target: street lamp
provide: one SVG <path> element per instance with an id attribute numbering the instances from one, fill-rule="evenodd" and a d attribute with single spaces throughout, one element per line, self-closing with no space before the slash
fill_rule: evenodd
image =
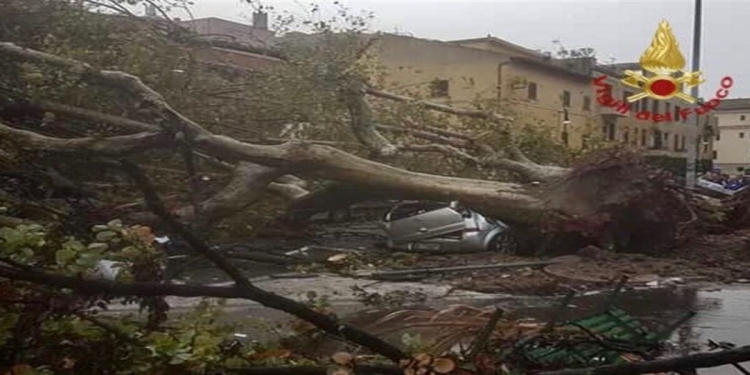
<path id="1" fill-rule="evenodd" d="M 695 118 L 695 130 L 688 133 L 688 145 L 686 165 L 686 188 L 691 189 L 695 186 L 696 178 L 696 165 L 698 141 L 700 125 L 698 113 L 692 113 Z M 695 0 L 694 21 L 692 56 L 692 67 L 691 71 L 696 72 L 700 71 L 700 56 L 701 34 L 702 8 L 702 0 Z M 699 87 L 696 85 L 691 88 L 691 96 L 698 99 L 699 93 Z"/>

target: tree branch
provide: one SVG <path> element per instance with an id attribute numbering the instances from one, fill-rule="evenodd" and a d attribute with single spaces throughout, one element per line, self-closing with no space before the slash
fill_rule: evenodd
<path id="1" fill-rule="evenodd" d="M 413 102 L 432 110 L 462 116 L 474 118 L 486 119 L 501 122 L 506 122 L 513 121 L 513 119 L 509 117 L 499 115 L 495 113 L 490 113 L 477 110 L 470 110 L 457 108 L 445 105 L 427 101 L 423 101 L 389 92 L 369 87 L 366 89 L 366 93 L 373 96 L 385 99 L 401 102 Z"/>
<path id="2" fill-rule="evenodd" d="M 27 103 L 28 106 L 37 108 L 41 110 L 55 113 L 72 118 L 76 119 L 102 123 L 116 126 L 123 129 L 136 132 L 153 132 L 161 130 L 153 125 L 138 121 L 86 109 L 48 101 L 39 101 L 37 102 Z"/>
<path id="3" fill-rule="evenodd" d="M 681 370 L 716 367 L 729 364 L 745 362 L 750 360 L 750 346 L 744 346 L 739 348 L 713 353 L 701 353 L 680 357 L 650 361 L 624 363 L 626 364 L 611 365 L 592 368 L 564 370 L 558 371 L 541 372 L 539 375 L 611 375 L 634 374 L 642 374 L 665 373 L 670 371 Z"/>
<path id="4" fill-rule="evenodd" d="M 0 122 L 0 136 L 10 140 L 22 148 L 35 150 L 66 153 L 93 154 L 104 156 L 120 156 L 153 148 L 168 143 L 168 138 L 161 132 L 147 132 L 130 135 L 106 137 L 102 138 L 88 137 L 67 139 L 44 136 L 35 132 L 14 128 Z"/>
<path id="5" fill-rule="evenodd" d="M 201 216 L 196 216 L 197 212 L 189 205 L 177 210 L 174 214 L 184 221 L 193 221 L 198 219 L 205 225 L 244 209 L 261 197 L 267 185 L 284 173 L 280 170 L 246 162 L 240 162 L 236 166 L 231 180 L 224 188 L 210 198 L 200 203 L 198 212 Z"/>
<path id="6" fill-rule="evenodd" d="M 479 160 L 465 152 L 462 151 L 455 147 L 449 145 L 431 144 L 409 144 L 398 146 L 398 149 L 403 151 L 418 152 L 436 152 L 451 156 L 474 165 L 480 164 Z"/>
<path id="7" fill-rule="evenodd" d="M 310 193 L 309 191 L 297 185 L 289 183 L 281 183 L 273 182 L 268 185 L 267 189 L 272 193 L 276 194 L 282 197 L 292 200 L 300 199 Z"/>
<path id="8" fill-rule="evenodd" d="M 378 124 L 375 126 L 379 129 L 400 133 L 405 133 L 413 136 L 417 138 L 448 145 L 459 148 L 472 148 L 473 146 L 470 141 L 462 139 L 453 139 L 428 131 L 423 130 L 391 125 Z"/>
<path id="9" fill-rule="evenodd" d="M 371 108 L 367 100 L 364 90 L 361 84 L 354 83 L 345 89 L 342 95 L 350 113 L 350 121 L 352 130 L 358 140 L 377 156 L 392 156 L 397 152 L 397 148 L 377 131 L 373 117 Z"/>
<path id="10" fill-rule="evenodd" d="M 150 182 L 135 165 L 127 162 L 121 162 L 125 170 L 142 190 L 147 203 L 153 212 L 159 216 L 169 227 L 181 237 L 195 250 L 208 259 L 229 276 L 244 293 L 244 298 L 250 299 L 269 307 L 283 311 L 309 322 L 318 328 L 329 334 L 355 343 L 395 361 L 406 358 L 403 352 L 385 341 L 356 328 L 340 324 L 334 319 L 326 315 L 313 310 L 301 303 L 258 288 L 251 283 L 243 273 L 230 262 L 224 256 L 208 246 L 188 229 L 175 220 L 165 209 Z"/>

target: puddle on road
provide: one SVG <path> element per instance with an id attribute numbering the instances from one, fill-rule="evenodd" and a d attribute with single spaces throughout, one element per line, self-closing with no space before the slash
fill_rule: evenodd
<path id="1" fill-rule="evenodd" d="M 657 330 L 665 324 L 673 323 L 691 310 L 698 313 L 675 331 L 669 342 L 674 345 L 672 352 L 679 355 L 700 351 L 705 351 L 708 340 L 731 342 L 739 346 L 750 344 L 750 284 L 717 288 L 672 288 L 629 290 L 620 294 L 617 299 L 616 305 L 642 320 L 649 327 Z M 546 298 L 529 298 L 507 301 L 500 301 L 499 306 L 515 311 L 521 316 L 527 316 L 546 321 L 554 314 L 556 305 L 563 299 L 560 297 L 553 300 Z M 582 317 L 600 311 L 607 303 L 609 294 L 605 292 L 591 295 L 586 295 L 575 298 L 562 316 L 563 320 Z M 717 368 L 699 370 L 699 374 L 714 375 L 731 375 L 741 373 L 730 365 Z"/>
<path id="2" fill-rule="evenodd" d="M 708 340 L 731 342 L 739 346 L 750 344 L 750 285 L 724 287 L 723 289 L 691 288 L 632 289 L 619 293 L 615 304 L 641 320 L 650 328 L 656 330 L 676 321 L 692 310 L 698 313 L 684 324 L 675 332 L 670 340 L 673 355 L 683 355 L 698 351 L 705 351 Z M 562 297 L 553 298 L 543 297 L 508 297 L 493 301 L 476 301 L 475 306 L 488 306 L 496 305 L 508 311 L 512 311 L 520 317 L 526 317 L 542 320 L 547 320 L 556 313 Z M 562 320 L 579 318 L 601 311 L 607 303 L 610 295 L 606 292 L 586 295 L 575 297 L 569 307 L 561 316 Z M 699 370 L 699 374 L 714 375 L 740 374 L 732 365 L 717 368 Z M 367 324 L 359 319 L 357 324 Z"/>

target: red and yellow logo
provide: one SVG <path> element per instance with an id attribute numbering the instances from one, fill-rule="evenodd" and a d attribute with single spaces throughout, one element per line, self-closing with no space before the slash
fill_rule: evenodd
<path id="1" fill-rule="evenodd" d="M 685 70 L 685 59 L 681 52 L 677 41 L 668 22 L 664 19 L 659 25 L 650 45 L 641 56 L 639 62 L 642 70 L 638 71 L 628 70 L 623 71 L 624 78 L 619 81 L 624 85 L 641 91 L 619 100 L 612 97 L 612 86 L 608 84 L 606 75 L 595 78 L 593 83 L 597 88 L 597 101 L 604 106 L 613 108 L 618 112 L 626 116 L 631 110 L 631 103 L 646 98 L 650 98 L 654 100 L 666 100 L 674 98 L 678 98 L 690 104 L 695 104 L 698 100 L 682 90 L 697 86 L 704 82 L 701 71 L 691 72 Z M 684 120 L 692 113 L 699 115 L 705 114 L 719 106 L 721 99 L 726 98 L 733 83 L 732 77 L 722 77 L 721 86 L 717 91 L 714 98 L 706 102 L 692 107 L 682 108 L 674 112 L 654 113 L 645 108 L 635 114 L 637 119 L 646 120 L 651 120 L 655 122 Z"/>
<path id="2" fill-rule="evenodd" d="M 665 20 L 660 23 L 649 48 L 640 56 L 640 65 L 644 71 L 634 71 L 628 70 L 624 71 L 626 78 L 621 80 L 625 85 L 643 90 L 641 92 L 628 97 L 627 101 L 632 103 L 645 97 L 649 97 L 659 100 L 664 100 L 676 97 L 692 104 L 696 102 L 696 98 L 681 92 L 681 87 L 689 88 L 699 85 L 704 82 L 700 71 L 692 72 L 685 72 L 685 59 L 679 49 L 679 45 L 668 22 Z"/>

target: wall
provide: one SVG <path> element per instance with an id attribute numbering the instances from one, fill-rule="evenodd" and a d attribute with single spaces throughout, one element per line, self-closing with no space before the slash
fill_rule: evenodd
<path id="1" fill-rule="evenodd" d="M 734 171 L 738 167 L 746 167 L 750 166 L 750 108 L 746 109 L 742 109 L 717 112 L 717 116 L 719 129 L 719 139 L 714 141 L 717 153 L 717 157 L 714 161 L 716 167 L 730 171 Z M 743 121 L 741 116 L 745 116 Z"/>
<path id="2" fill-rule="evenodd" d="M 459 46 L 448 43 L 395 35 L 380 36 L 375 49 L 378 61 L 385 70 L 380 84 L 387 89 L 399 92 L 415 93 L 429 98 L 431 83 L 437 79 L 449 81 L 449 98 L 430 98 L 430 100 L 458 106 L 467 107 L 474 99 L 497 100 L 497 75 L 498 65 L 509 59 L 503 55 Z"/>
<path id="3" fill-rule="evenodd" d="M 631 147 L 642 151 L 646 156 L 661 157 L 683 158 L 687 157 L 688 137 L 691 127 L 683 120 L 657 123 L 636 118 L 636 111 L 645 108 L 649 111 L 653 111 L 653 101 L 650 97 L 635 103 L 631 103 L 631 111 L 625 116 L 615 115 L 616 111 L 597 104 L 597 111 L 601 114 L 611 114 L 616 117 L 614 138 L 611 142 L 626 143 Z M 608 76 L 606 83 L 612 85 L 612 97 L 623 102 L 627 96 L 637 93 L 637 89 L 622 84 L 619 77 Z M 658 113 L 665 114 L 668 108 L 673 117 L 677 107 L 682 108 L 689 106 L 689 104 L 679 99 L 658 101 Z M 709 148 L 705 153 L 701 144 L 699 155 L 705 158 L 711 158 L 713 144 L 709 143 Z M 661 147 L 659 147 L 656 138 L 661 133 Z M 592 83 L 592 93 L 596 96 L 596 88 Z M 594 78 L 599 77 L 603 74 L 595 71 Z M 643 144 L 643 132 L 646 132 L 646 142 Z M 602 123 L 602 135 L 607 131 Z M 677 143 L 675 148 L 675 137 L 677 137 Z"/>
<path id="4" fill-rule="evenodd" d="M 592 124 L 598 124 L 598 120 L 595 110 L 595 98 L 591 92 L 591 81 L 585 78 L 577 78 L 551 71 L 547 71 L 543 68 L 515 62 L 502 67 L 502 83 L 501 102 L 516 111 L 516 117 L 523 121 L 523 125 L 531 125 L 549 129 L 554 138 L 562 141 L 562 133 L 566 129 L 568 133 L 568 146 L 575 149 L 583 147 L 583 136 L 591 130 Z M 529 87 L 531 83 L 536 83 L 537 99 L 529 99 Z M 563 107 L 563 93 L 566 90 L 570 92 L 570 107 Z M 570 125 L 563 125 L 563 109 L 568 109 Z M 588 97 L 590 101 L 590 110 L 583 110 L 584 97 Z"/>
<path id="5" fill-rule="evenodd" d="M 210 63 L 216 63 L 224 65 L 229 65 L 249 70 L 263 70 L 280 63 L 283 63 L 283 60 L 273 57 L 267 56 L 229 49 L 216 47 L 208 48 L 195 48 L 191 50 L 191 54 L 199 61 Z"/>
<path id="6" fill-rule="evenodd" d="M 211 17 L 185 21 L 181 21 L 180 24 L 190 29 L 198 34 L 207 36 L 207 38 L 234 42 L 251 46 L 260 47 L 267 47 L 273 42 L 274 33 L 266 29 L 255 28 L 250 25 L 239 23 L 218 18 Z"/>
<path id="7" fill-rule="evenodd" d="M 511 56 L 541 57 L 541 54 L 521 46 L 495 38 L 479 38 L 481 39 L 461 40 L 450 42 L 454 44 L 477 49 L 499 53 Z"/>

